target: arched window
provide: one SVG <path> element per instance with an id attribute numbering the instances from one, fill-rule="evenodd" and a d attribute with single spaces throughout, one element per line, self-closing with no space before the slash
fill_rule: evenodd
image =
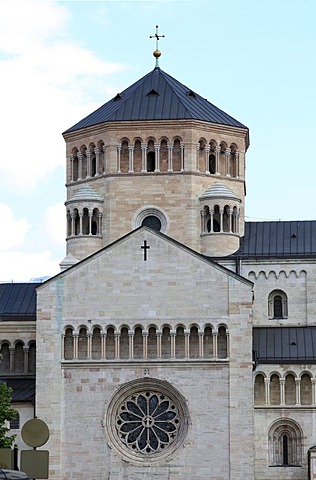
<path id="1" fill-rule="evenodd" d="M 3 343 L 1 347 L 1 356 L 2 356 L 0 364 L 0 372 L 3 373 L 9 373 L 10 369 L 10 355 L 9 344 L 7 343 Z"/>
<path id="2" fill-rule="evenodd" d="M 170 329 L 167 325 L 166 327 L 164 327 L 162 331 L 161 346 L 162 358 L 170 358 L 171 356 L 171 342 Z"/>
<path id="3" fill-rule="evenodd" d="M 128 147 L 129 143 L 127 140 L 123 140 L 121 146 L 121 164 L 120 166 L 121 172 L 127 173 L 129 169 L 129 151 Z"/>
<path id="4" fill-rule="evenodd" d="M 154 172 L 155 170 L 155 152 L 153 151 L 149 151 L 147 154 L 147 172 Z"/>
<path id="5" fill-rule="evenodd" d="M 88 208 L 83 208 L 82 228 L 82 234 L 85 235 L 89 235 L 89 212 Z"/>
<path id="6" fill-rule="evenodd" d="M 106 339 L 106 358 L 109 359 L 114 359 L 115 357 L 115 340 L 114 329 L 113 327 L 109 327 L 107 328 Z"/>
<path id="7" fill-rule="evenodd" d="M 219 232 L 221 231 L 220 214 L 220 209 L 218 205 L 215 205 L 214 207 L 213 220 L 213 232 Z"/>
<path id="8" fill-rule="evenodd" d="M 212 327 L 208 326 L 207 325 L 204 329 L 203 342 L 203 348 L 204 358 L 212 358 L 213 356 L 213 342 Z"/>
<path id="9" fill-rule="evenodd" d="M 224 326 L 220 326 L 218 330 L 218 358 L 227 358 L 228 349 L 227 348 L 227 338 L 226 329 Z"/>
<path id="10" fill-rule="evenodd" d="M 312 403 L 312 388 L 311 377 L 309 373 L 305 373 L 301 376 L 300 387 L 300 394 L 301 404 L 304 405 L 311 405 Z"/>
<path id="11" fill-rule="evenodd" d="M 293 374 L 290 373 L 286 375 L 285 382 L 285 404 L 288 405 L 295 405 L 296 401 L 296 385 L 295 378 Z"/>
<path id="12" fill-rule="evenodd" d="M 184 329 L 182 326 L 178 326 L 176 330 L 175 343 L 175 357 L 178 358 L 184 358 L 185 356 L 185 338 Z"/>
<path id="13" fill-rule="evenodd" d="M 193 326 L 190 328 L 189 347 L 189 354 L 190 358 L 198 358 L 199 356 L 199 343 L 198 328 L 197 326 Z"/>
<path id="14" fill-rule="evenodd" d="M 226 157 L 227 144 L 225 142 L 221 142 L 220 146 L 219 155 L 219 172 L 222 176 L 227 174 Z"/>
<path id="15" fill-rule="evenodd" d="M 88 174 L 87 167 L 87 151 L 86 147 L 82 147 L 81 150 L 82 160 L 81 158 L 82 166 L 82 173 L 81 178 L 84 179 L 87 177 L 87 172 Z"/>
<path id="16" fill-rule="evenodd" d="M 148 331 L 147 350 L 147 354 L 148 358 L 157 358 L 157 341 L 156 328 L 152 326 L 153 327 L 150 327 Z"/>
<path id="17" fill-rule="evenodd" d="M 16 430 L 20 429 L 20 416 L 18 411 L 14 411 L 16 412 L 16 417 L 10 421 L 10 430 Z"/>
<path id="18" fill-rule="evenodd" d="M 237 177 L 237 146 L 234 144 L 233 143 L 230 147 L 229 166 L 229 172 L 228 172 L 231 177 Z"/>
<path id="19" fill-rule="evenodd" d="M 255 378 L 254 387 L 254 404 L 257 405 L 265 405 L 265 385 L 264 378 L 263 374 L 257 374 Z"/>
<path id="20" fill-rule="evenodd" d="M 80 328 L 78 340 L 78 358 L 81 359 L 87 359 L 88 351 L 88 346 L 87 331 L 85 327 L 81 327 L 83 328 Z"/>
<path id="21" fill-rule="evenodd" d="M 153 215 L 148 215 L 148 216 L 144 218 L 142 222 L 142 226 L 146 226 L 154 230 L 159 231 L 161 230 L 161 222 L 159 218 L 157 216 Z"/>
<path id="22" fill-rule="evenodd" d="M 74 234 L 76 235 L 80 235 L 80 219 L 78 209 L 75 208 L 73 212 L 74 222 Z"/>
<path id="23" fill-rule="evenodd" d="M 234 233 L 238 233 L 238 211 L 236 206 L 233 207 L 232 216 L 232 232 Z"/>
<path id="24" fill-rule="evenodd" d="M 123 359 L 128 359 L 129 357 L 129 341 L 128 328 L 126 327 L 122 327 L 120 337 L 120 358 Z"/>
<path id="25" fill-rule="evenodd" d="M 97 235 L 100 233 L 99 230 L 99 211 L 96 207 L 95 209 L 94 207 L 91 222 L 91 234 L 93 235 Z"/>
<path id="26" fill-rule="evenodd" d="M 283 319 L 288 317 L 288 306 L 287 297 L 285 293 L 283 291 L 279 290 L 275 290 L 270 293 L 268 301 L 268 312 L 269 318 L 279 319 Z"/>
<path id="27" fill-rule="evenodd" d="M 280 405 L 281 398 L 280 395 L 280 380 L 278 375 L 276 374 L 272 374 L 270 378 L 270 404 L 273 405 Z"/>
<path id="28" fill-rule="evenodd" d="M 269 462 L 271 466 L 299 466 L 302 462 L 302 431 L 299 425 L 294 421 L 288 418 L 286 419 L 281 419 L 275 422 L 271 427 L 269 433 Z"/>
<path id="29" fill-rule="evenodd" d="M 223 213 L 223 231 L 226 232 L 230 232 L 230 207 L 227 205 L 225 205 Z"/>
<path id="30" fill-rule="evenodd" d="M 133 341 L 134 349 L 134 355 L 133 355 L 135 359 L 141 359 L 143 356 L 143 341 L 142 328 L 139 326 L 135 328 L 134 333 L 134 343 Z"/>
<path id="31" fill-rule="evenodd" d="M 173 151 L 173 171 L 180 171 L 181 169 L 181 146 L 179 138 L 174 140 Z"/>
<path id="32" fill-rule="evenodd" d="M 66 360 L 70 360 L 74 358 L 74 350 L 73 331 L 70 327 L 66 329 L 64 337 L 64 359 Z"/>
<path id="33" fill-rule="evenodd" d="M 92 358 L 95 359 L 100 359 L 101 357 L 101 331 L 99 327 L 95 327 L 93 330 L 92 343 Z"/>
<path id="34" fill-rule="evenodd" d="M 137 172 L 141 172 L 142 168 L 142 157 L 141 142 L 140 140 L 136 140 L 134 146 L 134 157 L 133 161 L 134 171 Z"/>
<path id="35" fill-rule="evenodd" d="M 215 174 L 216 172 L 216 143 L 213 139 L 209 144 L 210 145 L 209 164 L 209 170 L 210 174 Z"/>

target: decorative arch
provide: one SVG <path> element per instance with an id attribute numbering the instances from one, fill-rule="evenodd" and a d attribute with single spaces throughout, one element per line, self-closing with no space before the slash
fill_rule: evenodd
<path id="1" fill-rule="evenodd" d="M 299 424 L 290 418 L 282 418 L 273 423 L 270 428 L 268 437 L 269 447 L 269 462 L 271 466 L 281 466 L 285 467 L 292 466 L 300 466 L 302 462 L 303 432 Z"/>

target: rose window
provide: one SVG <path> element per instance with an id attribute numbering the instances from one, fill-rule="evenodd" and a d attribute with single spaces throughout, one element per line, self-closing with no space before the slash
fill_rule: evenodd
<path id="1" fill-rule="evenodd" d="M 144 458 L 153 461 L 157 459 L 171 455 L 184 441 L 188 426 L 188 412 L 186 403 L 180 392 L 167 382 L 152 378 L 145 378 L 135 380 L 123 385 L 112 398 L 105 414 L 106 433 L 111 444 L 124 456 L 134 460 L 142 462 Z"/>
<path id="2" fill-rule="evenodd" d="M 131 395 L 127 400 L 123 402 L 119 409 L 116 421 L 116 427 L 118 430 L 122 441 L 131 448 L 145 454 L 150 454 L 162 450 L 175 440 L 179 426 L 179 415 L 176 406 L 166 395 L 154 393 L 149 391 L 135 395 Z"/>

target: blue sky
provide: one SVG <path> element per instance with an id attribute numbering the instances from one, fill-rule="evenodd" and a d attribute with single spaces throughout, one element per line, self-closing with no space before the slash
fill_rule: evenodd
<path id="1" fill-rule="evenodd" d="M 313 198 L 316 168 L 314 142 L 316 126 L 315 65 L 316 33 L 316 1 L 307 0 L 127 1 L 56 1 L 0 0 L 0 103 L 1 107 L 0 202 L 1 231 L 0 242 L 0 281 L 27 281 L 35 277 L 50 276 L 59 272 L 59 264 L 65 255 L 65 145 L 61 133 L 154 68 L 155 41 L 149 39 L 158 23 L 160 33 L 166 36 L 158 43 L 162 53 L 159 67 L 250 128 L 250 146 L 247 156 L 247 185 L 246 212 L 247 220 L 304 220 L 315 219 Z"/>

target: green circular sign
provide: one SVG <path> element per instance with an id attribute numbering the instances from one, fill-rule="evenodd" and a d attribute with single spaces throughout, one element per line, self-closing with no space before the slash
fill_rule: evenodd
<path id="1" fill-rule="evenodd" d="M 22 428 L 21 435 L 23 440 L 28 446 L 35 447 L 39 447 L 43 445 L 48 441 L 49 437 L 49 429 L 45 422 L 39 419 L 31 419 L 24 424 Z"/>

